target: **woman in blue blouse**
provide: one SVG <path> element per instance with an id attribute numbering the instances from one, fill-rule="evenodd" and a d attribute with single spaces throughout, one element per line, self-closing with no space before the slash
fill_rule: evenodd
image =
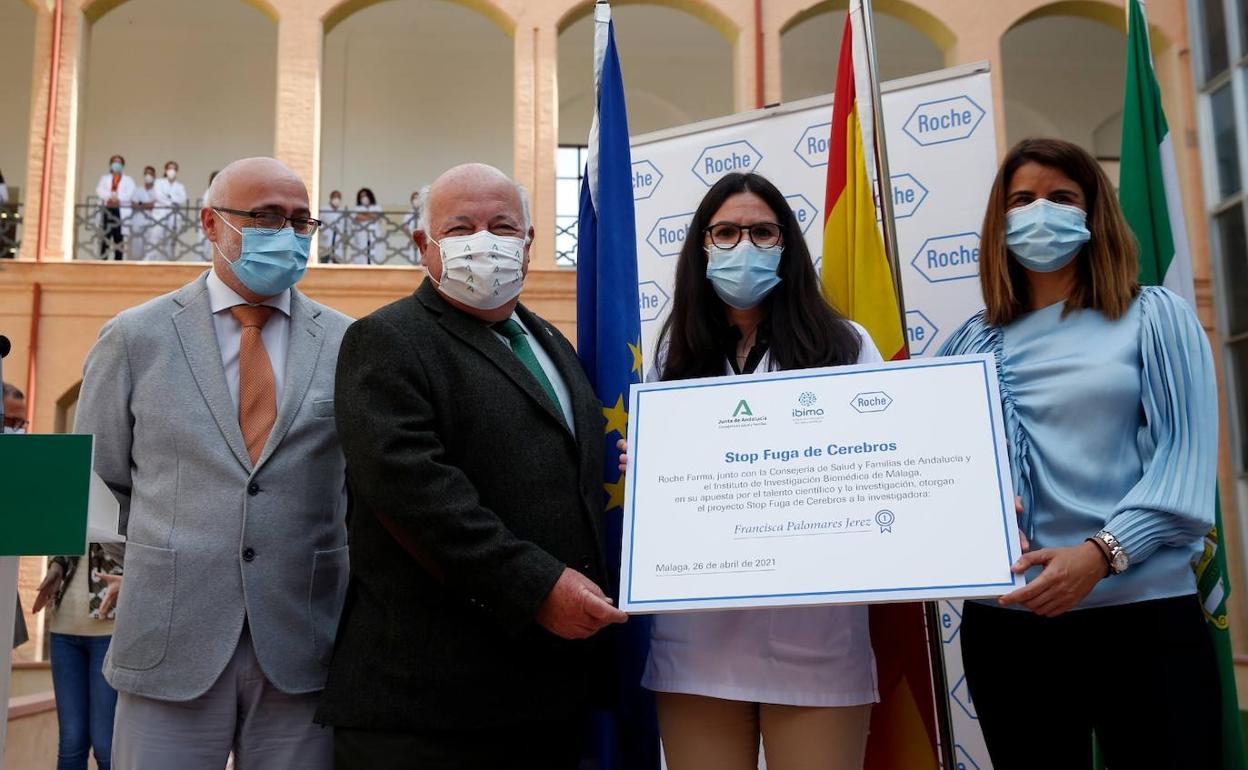
<path id="1" fill-rule="evenodd" d="M 1137 245 L 1123 218 L 1113 188 L 1094 159 L 1076 145 L 1055 139 L 1024 140 L 1008 153 L 992 187 L 982 231 L 980 278 L 986 309 L 963 325 L 940 351 L 945 355 L 992 352 L 997 359 L 1015 490 L 1022 500 L 1021 525 L 1030 547 L 1013 568 L 1027 576 L 1027 585 L 992 602 L 967 602 L 961 634 L 966 677 L 995 770 L 1090 767 L 1093 731 L 1110 769 L 1220 767 L 1219 682 L 1211 639 L 1198 601 L 1193 568 L 1213 523 L 1217 443 L 1217 411 L 1214 372 L 1209 344 L 1188 302 L 1165 289 L 1137 285 Z"/>

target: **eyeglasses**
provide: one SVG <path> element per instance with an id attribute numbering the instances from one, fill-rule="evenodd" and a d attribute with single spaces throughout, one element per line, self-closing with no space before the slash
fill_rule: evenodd
<path id="1" fill-rule="evenodd" d="M 283 230 L 288 222 L 296 234 L 303 235 L 312 235 L 323 223 L 319 220 L 308 217 L 288 217 L 278 212 L 265 210 L 243 211 L 220 207 L 214 207 L 215 211 L 231 214 L 249 219 L 254 227 L 266 234 L 273 234 Z"/>
<path id="2" fill-rule="evenodd" d="M 749 239 L 756 247 L 766 249 L 780 245 L 783 231 L 779 224 L 771 222 L 761 222 L 746 226 L 730 222 L 717 222 L 705 228 L 705 232 L 709 235 L 712 243 L 722 249 L 730 249 L 735 247 L 741 240 L 743 233 L 748 232 Z"/>

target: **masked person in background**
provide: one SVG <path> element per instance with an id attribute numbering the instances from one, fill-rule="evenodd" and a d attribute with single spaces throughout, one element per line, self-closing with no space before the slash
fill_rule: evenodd
<path id="1" fill-rule="evenodd" d="M 150 260 L 175 260 L 179 258 L 178 238 L 183 226 L 188 197 L 184 184 L 177 179 L 179 168 L 175 161 L 170 160 L 165 165 L 163 176 L 156 179 L 153 188 L 155 207 L 152 213 L 153 223 L 149 230 L 148 246 L 146 258 Z"/>
<path id="2" fill-rule="evenodd" d="M 136 188 L 132 197 L 132 213 L 126 223 L 126 236 L 129 241 L 133 259 L 145 260 L 150 235 L 149 231 L 153 224 L 155 203 L 154 186 L 156 182 L 155 167 L 148 166 L 144 168 L 143 184 Z"/>
<path id="3" fill-rule="evenodd" d="M 368 188 L 361 188 L 357 193 L 356 205 L 351 214 L 353 225 L 351 236 L 351 264 L 379 264 L 385 260 L 384 250 L 382 208 L 376 201 L 374 193 Z"/>
<path id="4" fill-rule="evenodd" d="M 321 210 L 320 215 L 322 222 L 319 241 L 321 254 L 321 262 L 340 263 L 344 261 L 344 249 L 346 242 L 345 228 L 348 221 L 346 214 L 342 206 L 342 196 L 340 190 L 333 190 L 329 196 L 329 207 Z"/>
<path id="5" fill-rule="evenodd" d="M 769 770 L 858 770 L 863 764 L 871 706 L 878 698 L 866 605 L 664 614 L 656 617 L 642 685 L 656 691 L 661 735 L 668 767 L 674 770 L 752 770 L 758 767 L 760 737 Z M 673 310 L 660 332 L 657 364 L 648 379 L 667 381 L 881 361 L 880 354 L 863 328 L 845 319 L 824 300 L 800 224 L 783 194 L 759 174 L 730 173 L 711 186 L 695 213 L 677 263 Z"/>
<path id="6" fill-rule="evenodd" d="M 1048 138 L 1022 141 L 1008 152 L 990 192 L 982 232 L 980 279 L 986 309 L 966 322 L 943 346 L 941 355 L 992 353 L 996 358 L 1015 492 L 1022 498 L 1022 527 L 1031 547 L 1012 568 L 1027 575 L 1027 585 L 993 601 L 966 601 L 961 629 L 966 677 L 994 768 L 1005 770 L 1090 767 L 1094 734 L 1109 768 L 1220 768 L 1220 689 L 1214 650 L 1200 603 L 1193 568 L 1213 523 L 1217 446 L 1217 401 L 1210 345 L 1190 305 L 1164 288 L 1138 286 L 1137 244 L 1119 208 L 1114 189 L 1095 159 L 1073 143 Z"/>
<path id="7" fill-rule="evenodd" d="M 317 220 L 310 217 L 307 187 L 289 168 L 270 157 L 235 161 L 215 176 L 199 218 L 215 254 L 212 269 L 172 293 L 124 311 L 106 324 L 87 358 L 76 418 L 76 432 L 95 435 L 94 468 L 120 500 L 127 572 L 119 596 L 114 633 L 103 673 L 119 694 L 113 750 L 114 766 L 128 770 L 221 770 L 233 750 L 238 767 L 327 769 L 331 764 L 332 734 L 311 722 L 324 683 L 348 576 L 344 461 L 335 427 L 333 392 L 338 347 L 350 319 L 305 297 L 294 286 L 303 277 Z"/>
<path id="8" fill-rule="evenodd" d="M 100 245 L 101 258 L 108 260 L 122 260 L 124 256 L 123 245 L 124 241 L 123 226 L 130 214 L 130 202 L 135 190 L 135 181 L 124 173 L 125 159 L 119 155 L 110 156 L 109 170 L 101 176 L 97 184 L 96 194 L 101 206 L 101 225 L 102 237 Z"/>
<path id="9" fill-rule="evenodd" d="M 420 249 L 416 244 L 414 237 L 415 232 L 418 228 L 421 217 L 422 201 L 428 190 L 427 186 L 423 191 L 413 192 L 410 199 L 411 211 L 404 223 L 404 227 L 413 237 L 409 249 L 409 261 L 414 265 L 421 265 Z"/>
<path id="10" fill-rule="evenodd" d="M 318 720 L 335 727 L 335 768 L 513 768 L 557 770 L 575 769 L 588 714 L 614 675 L 602 628 L 627 619 L 604 595 L 606 571 L 602 542 L 602 409 L 570 344 L 555 328 L 518 303 L 534 234 L 522 188 L 492 166 L 473 164 L 450 169 L 431 186 L 415 238 L 430 272 L 416 293 L 363 318 L 348 330 L 339 359 L 336 406 L 350 476 L 352 573 L 343 622 Z"/>

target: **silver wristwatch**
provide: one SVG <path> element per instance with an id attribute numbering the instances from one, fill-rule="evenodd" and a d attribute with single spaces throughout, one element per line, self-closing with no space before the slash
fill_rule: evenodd
<path id="1" fill-rule="evenodd" d="M 1122 545 L 1113 534 L 1105 530 L 1101 530 L 1094 536 L 1108 548 L 1108 561 L 1111 571 L 1115 574 L 1120 574 L 1128 568 L 1130 562 L 1129 557 Z"/>

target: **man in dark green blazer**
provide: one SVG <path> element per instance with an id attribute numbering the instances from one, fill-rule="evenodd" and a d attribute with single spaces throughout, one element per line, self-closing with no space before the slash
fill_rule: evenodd
<path id="1" fill-rule="evenodd" d="M 475 164 L 450 169 L 431 186 L 415 240 L 430 275 L 414 294 L 360 320 L 347 331 L 338 360 L 336 415 L 348 469 L 351 578 L 329 677 L 317 720 L 335 727 L 336 768 L 575 768 L 589 709 L 609 697 L 610 655 L 602 628 L 626 618 L 603 593 L 607 575 L 602 545 L 602 410 L 570 344 L 554 327 L 518 304 L 533 236 L 523 189 L 493 167 Z"/>

